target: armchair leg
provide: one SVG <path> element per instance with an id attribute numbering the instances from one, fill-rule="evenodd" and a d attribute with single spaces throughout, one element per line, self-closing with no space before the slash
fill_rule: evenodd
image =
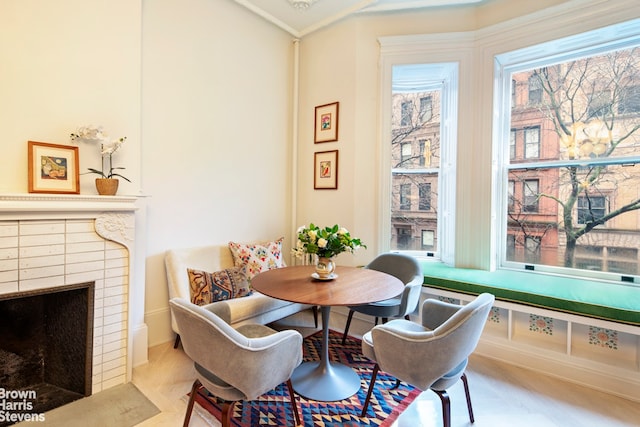
<path id="1" fill-rule="evenodd" d="M 290 378 L 288 381 L 287 379 L 287 385 L 290 397 L 292 407 L 293 407 L 294 414 L 295 420 L 295 426 L 297 426 L 301 424 L 298 407 L 297 404 L 294 392 Z"/>
<path id="2" fill-rule="evenodd" d="M 475 422 L 472 406 L 469 389 L 468 382 L 466 375 L 464 372 L 461 378 L 462 379 L 466 397 L 467 404 L 469 415 L 470 422 L 473 423 Z"/>
<path id="3" fill-rule="evenodd" d="M 178 334 L 176 334 L 176 338 L 175 339 L 173 348 L 176 349 L 177 349 L 177 348 L 180 343 L 181 339 L 180 340 L 180 335 Z"/>
<path id="4" fill-rule="evenodd" d="M 443 427 L 451 427 L 450 404 L 450 400 L 448 395 L 445 390 L 432 390 L 441 398 L 443 417 Z"/>
<path id="5" fill-rule="evenodd" d="M 199 388 L 201 385 L 200 381 L 196 379 L 193 384 L 190 395 L 183 424 L 183 427 L 188 427 L 191 415 L 195 401 L 195 397 Z"/>
<path id="6" fill-rule="evenodd" d="M 223 406 L 222 404 L 221 421 L 222 427 L 230 427 L 231 425 L 231 417 L 233 412 L 232 409 L 236 402 L 237 401 L 224 401 Z"/>
<path id="7" fill-rule="evenodd" d="M 342 343 L 344 346 L 347 337 L 351 321 L 354 314 L 354 311 L 350 309 L 345 327 L 344 333 L 343 334 Z"/>
<path id="8" fill-rule="evenodd" d="M 379 369 L 379 367 L 377 363 L 376 363 L 373 370 L 367 395 L 365 400 L 361 414 L 361 417 L 365 417 L 370 400 L 375 384 L 375 383 Z"/>

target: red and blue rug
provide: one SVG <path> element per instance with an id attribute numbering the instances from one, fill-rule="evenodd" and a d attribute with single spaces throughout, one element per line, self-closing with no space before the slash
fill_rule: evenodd
<path id="1" fill-rule="evenodd" d="M 381 371 L 377 374 L 376 384 L 367 413 L 367 417 L 361 419 L 360 415 L 369 385 L 374 364 L 361 354 L 361 340 L 349 337 L 342 346 L 342 334 L 330 330 L 329 343 L 329 355 L 331 360 L 350 366 L 361 376 L 361 388 L 355 395 L 347 399 L 335 402 L 323 402 L 308 400 L 296 394 L 302 424 L 306 427 L 327 427 L 390 426 L 415 398 L 419 395 L 420 391 L 404 383 L 394 390 L 396 379 Z M 234 407 L 232 425 L 238 427 L 273 426 L 295 426 L 289 394 L 285 383 L 281 385 L 254 401 L 237 403 Z M 321 350 L 322 332 L 317 332 L 303 340 L 303 360 L 308 361 L 318 360 Z M 221 415 L 221 408 L 212 395 L 210 399 L 203 398 L 199 393 L 196 398 L 197 405 L 220 421 Z"/>

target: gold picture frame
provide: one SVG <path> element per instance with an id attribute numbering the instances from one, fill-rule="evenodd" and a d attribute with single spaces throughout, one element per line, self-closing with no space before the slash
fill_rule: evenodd
<path id="1" fill-rule="evenodd" d="M 333 103 L 327 104 L 315 107 L 314 143 L 320 143 L 336 141 L 338 140 L 339 110 L 339 102 L 335 102 Z"/>
<path id="2" fill-rule="evenodd" d="M 49 193 L 72 194 L 79 194 L 79 147 L 40 142 L 28 141 L 28 189 L 29 193 Z"/>
<path id="3" fill-rule="evenodd" d="M 314 152 L 314 189 L 338 189 L 338 150 L 331 150 L 333 151 Z"/>

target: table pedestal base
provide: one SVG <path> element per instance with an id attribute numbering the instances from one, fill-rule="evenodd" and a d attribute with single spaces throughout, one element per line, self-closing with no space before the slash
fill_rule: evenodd
<path id="1" fill-rule="evenodd" d="M 345 365 L 331 362 L 327 364 L 321 362 L 306 362 L 297 367 L 294 371 L 291 377 L 291 382 L 296 393 L 308 399 L 319 401 L 339 401 L 350 397 L 356 393 L 361 388 L 361 383 L 359 375 L 351 368 Z"/>
<path id="2" fill-rule="evenodd" d="M 318 401 L 337 401 L 345 399 L 356 393 L 361 385 L 359 376 L 351 367 L 335 362 L 330 362 L 328 353 L 329 341 L 329 326 L 330 306 L 321 306 L 322 318 L 322 347 L 320 355 L 320 361 L 305 362 L 296 368 L 291 376 L 291 380 L 294 391 L 305 398 Z"/>

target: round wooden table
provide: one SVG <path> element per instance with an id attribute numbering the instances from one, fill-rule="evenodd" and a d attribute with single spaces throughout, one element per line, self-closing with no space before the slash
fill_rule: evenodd
<path id="1" fill-rule="evenodd" d="M 338 266 L 335 272 L 337 278 L 327 281 L 316 280 L 310 276 L 314 271 L 314 266 L 294 266 L 270 270 L 259 274 L 252 279 L 251 287 L 264 294 L 279 299 L 299 303 L 321 306 L 323 341 L 320 361 L 304 362 L 293 372 L 291 379 L 294 390 L 303 397 L 319 401 L 336 401 L 345 399 L 356 393 L 360 387 L 360 378 L 354 370 L 342 364 L 330 361 L 328 356 L 329 318 L 331 306 L 356 305 L 384 300 L 400 295 L 405 285 L 395 277 L 379 271 L 353 267 Z"/>

